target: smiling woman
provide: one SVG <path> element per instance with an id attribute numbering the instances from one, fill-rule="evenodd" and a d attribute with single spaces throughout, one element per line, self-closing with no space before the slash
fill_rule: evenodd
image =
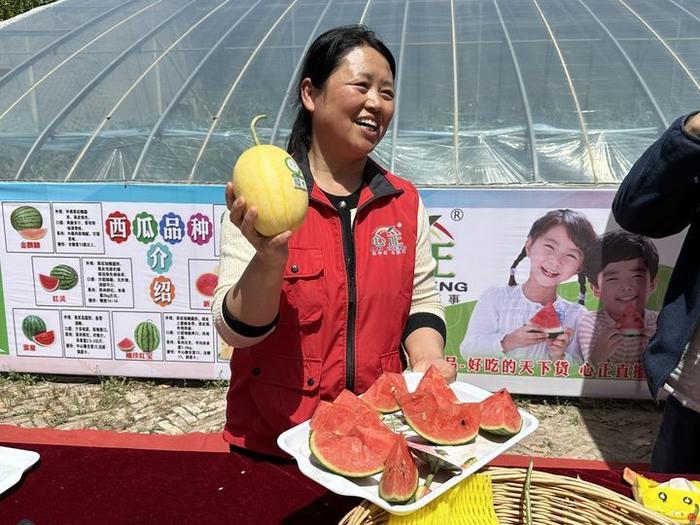
<path id="1" fill-rule="evenodd" d="M 221 241 L 221 274 L 212 309 L 219 336 L 236 349 L 231 358 L 231 386 L 229 390 L 225 439 L 233 446 L 279 456 L 276 439 L 280 433 L 310 418 L 320 400 L 333 400 L 345 389 L 361 394 L 384 372 L 401 372 L 407 364 L 415 371 L 425 371 L 433 364 L 448 381 L 455 378 L 455 368 L 443 359 L 445 336 L 444 314 L 433 279 L 434 261 L 431 254 L 428 218 L 415 186 L 381 167 L 369 157 L 388 129 L 394 113 L 396 64 L 389 49 L 367 28 L 355 25 L 337 27 L 321 35 L 311 44 L 302 63 L 297 86 L 297 114 L 287 148 L 304 175 L 310 204 L 301 228 L 266 238 L 253 228 L 259 211 L 234 192 L 232 183 L 225 189 L 230 216 L 224 220 Z"/>

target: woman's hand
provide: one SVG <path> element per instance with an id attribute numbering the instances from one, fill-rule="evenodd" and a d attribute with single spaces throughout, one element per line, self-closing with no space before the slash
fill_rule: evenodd
<path id="1" fill-rule="evenodd" d="M 419 360 L 411 365 L 411 370 L 414 372 L 426 372 L 431 366 L 435 366 L 437 370 L 448 383 L 453 383 L 456 379 L 456 367 L 444 360 L 441 356 L 440 358 L 426 359 Z"/>
<path id="2" fill-rule="evenodd" d="M 505 354 L 516 348 L 528 347 L 537 344 L 541 343 L 547 340 L 547 335 L 535 326 L 529 323 L 505 335 L 501 341 L 501 345 Z"/>
<path id="3" fill-rule="evenodd" d="M 230 221 L 236 226 L 255 249 L 258 258 L 262 264 L 277 268 L 285 266 L 288 254 L 287 244 L 293 232 L 288 230 L 273 237 L 267 237 L 260 234 L 256 231 L 254 226 L 258 210 L 254 207 L 247 208 L 245 198 L 235 196 L 232 183 L 228 182 L 225 192 Z"/>

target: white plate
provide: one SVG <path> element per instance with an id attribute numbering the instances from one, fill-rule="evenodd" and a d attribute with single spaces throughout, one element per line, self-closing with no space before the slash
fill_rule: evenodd
<path id="1" fill-rule="evenodd" d="M 37 452 L 18 449 L 0 446 L 0 495 L 14 485 L 21 479 L 23 473 L 30 467 L 37 462 L 40 456 Z"/>
<path id="2" fill-rule="evenodd" d="M 456 446 L 436 446 L 435 448 L 442 450 L 456 463 L 461 464 L 473 456 L 476 460 L 462 470 L 461 474 L 456 475 L 440 470 L 430 486 L 431 492 L 416 502 L 407 504 L 390 504 L 378 496 L 379 473 L 371 477 L 350 479 L 327 471 L 313 460 L 308 444 L 309 428 L 309 420 L 286 431 L 279 436 L 277 441 L 280 448 L 295 458 L 302 473 L 337 494 L 360 497 L 366 499 L 393 514 L 409 514 L 424 506 L 507 450 L 535 430 L 538 426 L 538 420 L 527 412 L 519 409 L 523 419 L 523 424 L 520 432 L 509 438 L 498 439 L 486 437 L 480 433 L 473 443 Z M 479 402 L 492 394 L 489 392 L 464 382 L 451 383 L 451 388 L 462 402 Z M 405 377 L 409 391 L 414 391 L 423 373 L 406 373 Z M 394 427 L 403 433 L 410 440 L 425 442 L 407 426 Z M 422 485 L 429 471 L 428 466 L 418 461 Z M 385 422 L 390 423 L 397 420 L 391 416 L 385 416 Z"/>

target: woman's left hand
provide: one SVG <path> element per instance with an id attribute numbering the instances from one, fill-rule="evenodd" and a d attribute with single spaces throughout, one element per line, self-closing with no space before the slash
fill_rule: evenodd
<path id="1" fill-rule="evenodd" d="M 411 369 L 414 372 L 424 372 L 428 370 L 432 364 L 438 371 L 448 383 L 454 382 L 456 378 L 456 367 L 444 360 L 441 356 L 440 358 L 424 359 L 418 361 L 412 364 Z"/>

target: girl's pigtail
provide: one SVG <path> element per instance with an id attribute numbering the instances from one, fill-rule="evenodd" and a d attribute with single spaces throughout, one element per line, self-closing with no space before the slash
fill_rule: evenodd
<path id="1" fill-rule="evenodd" d="M 586 289 L 586 278 L 584 272 L 579 272 L 578 275 L 579 291 L 579 295 L 578 304 L 585 305 Z"/>
<path id="2" fill-rule="evenodd" d="M 508 286 L 515 286 L 517 283 L 515 279 L 515 271 L 518 264 L 525 258 L 527 253 L 524 245 L 518 257 L 514 261 L 510 269 L 510 274 L 508 282 Z"/>

